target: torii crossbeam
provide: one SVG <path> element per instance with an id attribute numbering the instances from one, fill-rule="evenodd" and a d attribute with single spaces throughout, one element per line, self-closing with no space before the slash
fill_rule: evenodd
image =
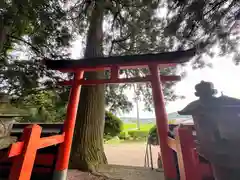
<path id="1" fill-rule="evenodd" d="M 153 54 L 133 55 L 123 56 L 101 57 L 76 60 L 60 60 L 56 61 L 52 60 L 44 60 L 48 68 L 65 72 L 76 72 L 74 79 L 70 81 L 66 81 L 62 84 L 68 85 L 72 85 L 72 89 L 69 101 L 69 105 L 67 114 L 67 118 L 65 122 L 65 140 L 60 149 L 60 150 L 56 167 L 56 176 L 60 173 L 68 168 L 68 162 L 70 154 L 70 148 L 72 143 L 72 139 L 76 116 L 79 99 L 80 89 L 81 85 L 90 85 L 110 83 L 122 83 L 145 82 L 151 82 L 153 93 L 153 97 L 157 122 L 158 135 L 160 140 L 160 144 L 163 161 L 163 165 L 166 177 L 170 179 L 176 177 L 176 171 L 171 149 L 168 146 L 167 140 L 168 126 L 167 117 L 164 105 L 164 99 L 161 82 L 169 81 L 180 80 L 180 76 L 159 76 L 159 67 L 163 68 L 186 62 L 195 55 L 196 51 L 195 49 L 190 49 L 186 51 L 179 51 Z M 119 79 L 119 70 L 126 68 L 142 68 L 144 67 L 148 67 L 150 72 L 150 76 L 135 78 L 129 78 Z M 111 70 L 111 76 L 109 79 L 99 80 L 85 80 L 83 77 L 83 71 L 95 71 L 98 70 Z"/>
<path id="2" fill-rule="evenodd" d="M 62 82 L 63 85 L 70 85 L 72 88 L 70 93 L 66 119 L 64 123 L 64 129 L 62 135 L 40 138 L 37 139 L 43 143 L 33 145 L 30 152 L 35 152 L 37 149 L 42 148 L 56 144 L 60 144 L 53 180 L 66 180 L 73 134 L 74 130 L 78 106 L 80 95 L 81 85 L 92 85 L 114 83 L 116 83 L 150 82 L 152 86 L 153 97 L 155 109 L 157 129 L 160 142 L 162 161 L 163 161 L 164 173 L 166 179 L 175 179 L 177 175 L 172 151 L 168 144 L 168 121 L 165 108 L 164 97 L 162 89 L 162 82 L 180 80 L 180 76 L 170 75 L 172 76 L 166 76 L 160 75 L 159 70 L 160 69 L 187 62 L 195 55 L 197 49 L 188 49 L 190 50 L 151 54 L 122 56 L 104 57 L 90 58 L 75 60 L 66 59 L 64 60 L 55 60 L 45 59 L 44 62 L 49 69 L 56 70 L 63 72 L 74 72 L 74 76 L 73 80 Z M 119 77 L 119 69 L 140 68 L 144 68 L 142 67 L 148 68 L 150 73 L 151 74 L 144 77 L 124 78 Z M 101 70 L 110 70 L 111 74 L 111 77 L 107 79 L 94 79 L 88 80 L 83 77 L 84 72 L 91 71 L 98 71 Z M 9 152 L 9 157 L 15 156 L 25 152 L 25 156 L 28 151 L 22 149 L 29 148 L 24 146 L 25 140 L 23 135 L 23 141 L 13 144 Z M 15 167 L 14 171 L 19 171 L 15 177 L 21 177 L 21 174 L 24 174 L 24 167 L 30 166 L 29 171 L 31 170 L 35 158 L 26 160 L 22 159 L 17 162 L 18 166 Z M 27 176 L 22 180 L 30 180 L 29 174 L 27 178 Z M 31 138 L 26 138 L 28 144 L 33 137 Z M 10 180 L 17 180 L 13 178 Z"/>

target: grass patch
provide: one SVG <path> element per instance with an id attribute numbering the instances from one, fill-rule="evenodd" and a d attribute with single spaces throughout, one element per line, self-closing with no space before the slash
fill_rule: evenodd
<path id="1" fill-rule="evenodd" d="M 137 124 L 135 123 L 124 123 L 123 127 L 123 131 L 127 131 L 135 129 L 137 129 Z M 152 123 L 148 123 L 150 124 L 140 124 L 140 130 L 148 131 L 155 125 Z"/>
<path id="2" fill-rule="evenodd" d="M 120 133 L 119 138 L 126 141 L 134 141 L 134 142 L 138 141 L 143 142 L 141 141 L 146 141 L 147 138 L 149 134 L 149 130 L 155 125 L 153 123 L 145 124 L 140 124 L 140 129 L 137 129 L 137 125 L 134 123 L 124 123 L 123 127 L 123 131 Z"/>
<path id="3" fill-rule="evenodd" d="M 144 124 L 140 124 L 140 129 L 137 129 L 137 125 L 134 123 L 124 123 L 123 126 L 123 131 L 118 135 L 119 139 L 115 137 L 116 138 L 110 138 L 104 142 L 107 144 L 111 144 L 128 143 L 137 143 L 137 142 L 141 143 L 146 141 L 148 137 L 149 133 L 149 130 L 155 125 L 154 123 Z"/>
<path id="4" fill-rule="evenodd" d="M 140 124 L 140 129 L 137 129 L 137 124 L 135 123 L 124 123 L 123 125 L 123 129 L 118 136 L 119 139 L 115 138 L 117 139 L 112 138 L 112 137 L 106 140 L 105 143 L 110 144 L 128 143 L 138 143 L 146 142 L 149 137 L 150 133 L 150 130 L 154 132 L 151 133 L 155 133 L 155 136 L 157 136 L 155 123 L 148 123 Z M 154 127 L 155 125 L 155 129 L 151 129 Z"/>
<path id="5" fill-rule="evenodd" d="M 142 130 L 131 130 L 133 131 L 128 131 L 128 135 L 132 138 L 136 140 L 141 139 L 145 139 L 145 141 L 148 136 L 149 132 L 150 131 Z"/>

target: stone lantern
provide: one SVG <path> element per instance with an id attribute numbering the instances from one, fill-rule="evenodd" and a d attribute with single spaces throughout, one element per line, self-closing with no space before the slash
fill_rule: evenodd
<path id="1" fill-rule="evenodd" d="M 21 117 L 28 116 L 28 114 L 26 111 L 13 107 L 10 103 L 8 94 L 0 93 L 0 149 L 2 149 L 6 148 L 16 141 L 18 139 L 15 137 L 11 137 L 11 131 L 16 117 Z"/>
<path id="2" fill-rule="evenodd" d="M 212 83 L 203 81 L 195 86 L 196 91 L 195 95 L 200 99 L 191 103 L 178 113 L 182 115 L 192 115 L 196 131 L 196 135 L 198 143 L 198 152 L 204 157 L 209 160 L 213 168 L 214 176 L 216 180 L 236 180 L 240 179 L 240 100 L 226 96 L 214 97 L 217 92 L 213 87 Z"/>

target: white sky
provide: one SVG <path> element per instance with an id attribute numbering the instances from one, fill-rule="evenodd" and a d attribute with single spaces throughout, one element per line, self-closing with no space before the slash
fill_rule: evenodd
<path id="1" fill-rule="evenodd" d="M 240 98 L 240 83 L 238 82 L 240 77 L 240 66 L 235 66 L 230 55 L 222 58 L 216 57 L 209 61 L 213 64 L 213 68 L 208 68 L 192 70 L 190 63 L 188 66 L 184 67 L 187 73 L 187 76 L 179 82 L 177 84 L 175 87 L 176 94 L 185 96 L 186 98 L 182 100 L 178 100 L 174 102 L 169 103 L 166 108 L 168 113 L 173 112 L 180 110 L 186 106 L 190 102 L 196 99 L 194 95 L 195 90 L 194 86 L 202 80 L 209 81 L 213 82 L 215 87 L 219 91 L 219 95 L 222 91 L 224 95 L 226 95 L 237 98 Z M 80 56 L 81 48 L 81 42 L 80 40 L 73 43 L 72 52 L 72 58 L 79 58 L 82 54 Z M 143 111 L 143 103 L 140 103 L 139 107 L 140 109 L 140 118 L 146 118 L 155 117 L 154 113 L 150 112 Z M 132 111 L 128 114 L 119 114 L 119 116 L 132 117 L 136 117 L 136 107 L 134 107 Z M 129 98 L 133 97 L 133 94 L 130 92 L 127 93 Z"/>
<path id="2" fill-rule="evenodd" d="M 187 75 L 182 81 L 177 83 L 175 87 L 175 91 L 178 95 L 182 95 L 186 97 L 185 99 L 172 102 L 169 103 L 166 108 L 168 113 L 175 112 L 184 108 L 187 104 L 196 99 L 194 93 L 195 91 L 194 86 L 202 80 L 214 82 L 215 90 L 217 88 L 219 95 L 222 91 L 224 95 L 226 95 L 237 98 L 240 98 L 240 83 L 237 81 L 240 76 L 240 66 L 236 66 L 232 61 L 231 57 L 226 57 L 224 58 L 216 58 L 212 59 L 213 68 L 208 68 L 193 70 L 189 64 L 186 68 Z M 154 114 L 150 112 L 145 112 L 141 110 L 140 115 L 141 118 L 145 118 L 154 117 Z M 135 117 L 136 117 L 136 107 L 129 115 Z M 143 110 L 143 105 L 141 107 Z"/>

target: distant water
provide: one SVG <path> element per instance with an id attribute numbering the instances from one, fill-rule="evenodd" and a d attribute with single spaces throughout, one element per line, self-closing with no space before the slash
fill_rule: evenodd
<path id="1" fill-rule="evenodd" d="M 191 120 L 192 118 L 192 116 L 186 116 L 180 115 L 176 112 L 172 113 L 170 113 L 166 116 L 168 116 L 168 120 L 170 121 L 173 120 L 177 120 L 175 121 L 179 122 L 183 120 Z M 137 118 L 133 117 L 120 117 L 121 120 L 125 123 L 136 123 Z M 155 123 L 156 122 L 156 118 L 140 118 L 140 123 L 145 124 L 151 123 Z"/>
<path id="2" fill-rule="evenodd" d="M 140 120 L 139 120 L 141 124 L 155 123 L 156 121 L 156 119 L 154 118 L 140 118 Z M 120 117 L 121 120 L 125 123 L 136 123 L 137 118 L 127 117 Z"/>

